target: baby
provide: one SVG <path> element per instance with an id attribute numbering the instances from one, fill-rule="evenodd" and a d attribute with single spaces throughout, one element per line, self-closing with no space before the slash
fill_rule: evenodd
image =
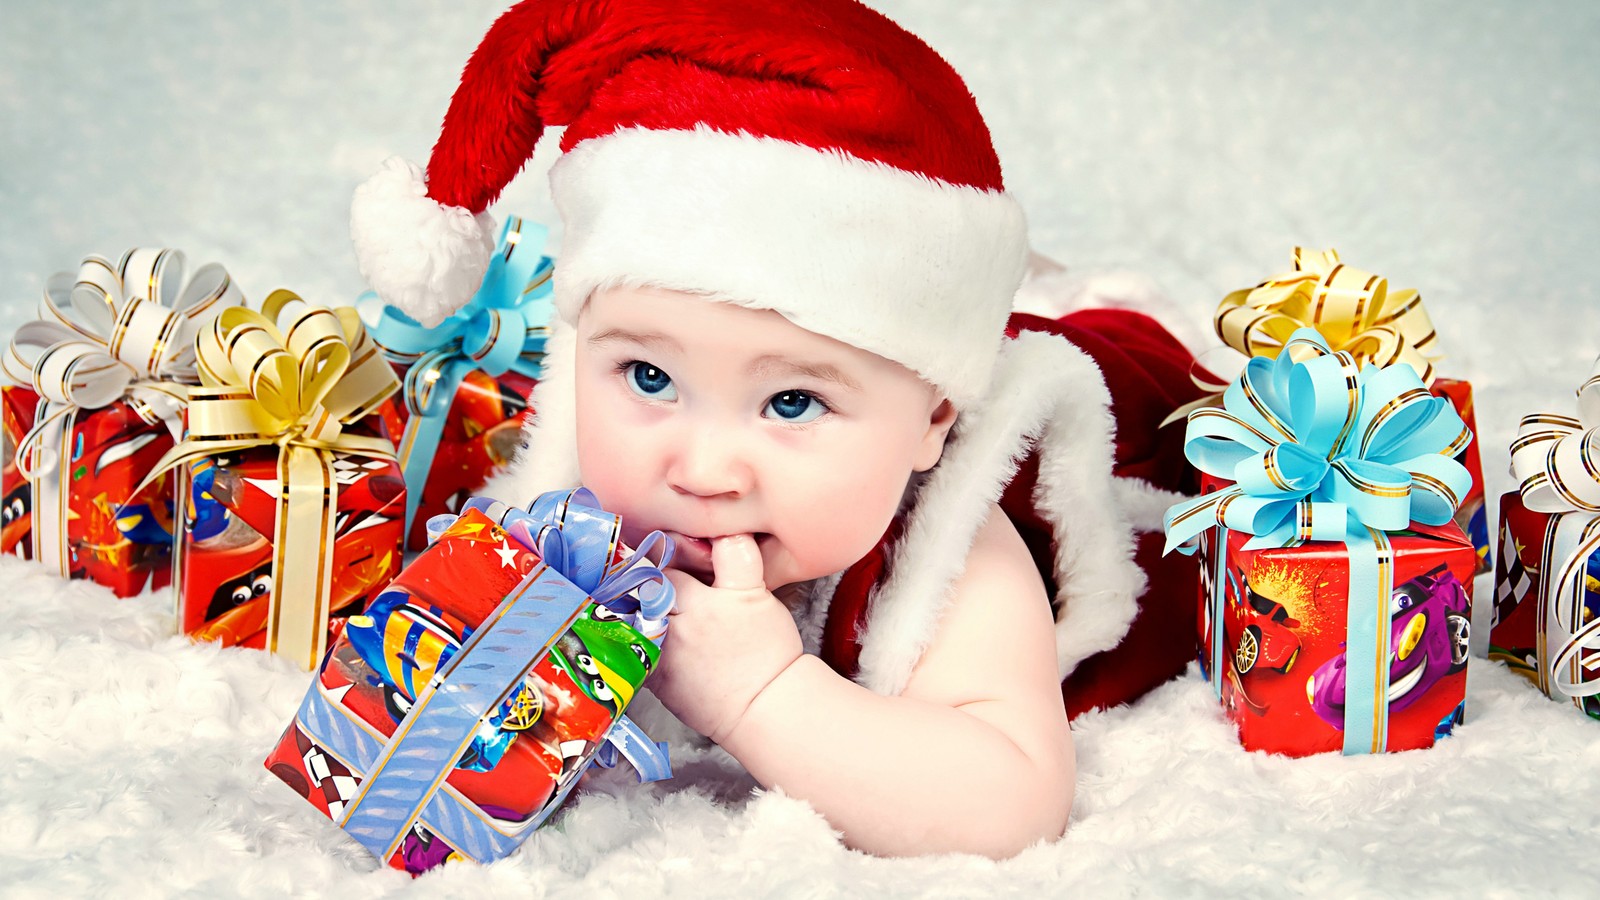
<path id="1" fill-rule="evenodd" d="M 1144 587 L 1128 519 L 1165 507 L 1167 494 L 1118 474 L 1180 470 L 1172 453 L 1157 448 L 1155 423 L 1180 401 L 1157 383 L 1183 379 L 1188 356 L 1150 320 L 1128 313 L 1057 322 L 1008 314 L 1027 259 L 1026 224 L 1003 183 L 987 129 L 961 79 L 921 41 L 852 0 L 792 4 L 773 0 L 525 0 L 498 20 L 468 64 L 426 172 L 396 160 L 357 193 L 352 228 L 364 273 L 383 298 L 432 325 L 473 294 L 494 244 L 485 209 L 524 164 L 546 125 L 565 125 L 551 187 L 566 230 L 555 278 L 556 308 L 525 452 L 488 491 L 514 503 L 580 481 L 623 518 L 631 542 L 658 528 L 675 539 L 678 610 L 652 690 L 671 712 L 735 756 L 759 782 L 810 802 L 854 847 L 887 856 L 962 850 L 1001 858 L 1064 832 L 1072 805 L 1075 768 L 1062 677 L 1124 636 Z M 1091 660 L 1095 704 L 1123 701 L 1179 670 L 1193 648 L 1192 593 L 1172 592 L 1192 624 L 1142 615 L 1147 632 L 1188 637 L 1180 654 L 1139 652 Z M 1116 420 L 1137 430 L 1134 439 L 1112 443 L 1111 394 L 1094 360 L 1061 336 L 1095 350 L 1116 391 Z"/>

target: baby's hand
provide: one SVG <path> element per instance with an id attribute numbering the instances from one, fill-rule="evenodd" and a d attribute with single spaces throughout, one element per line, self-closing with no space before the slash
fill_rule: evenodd
<path id="1" fill-rule="evenodd" d="M 648 684 L 663 704 L 688 726 L 720 743 L 737 725 L 748 707 L 767 685 L 803 654 L 802 642 L 790 612 L 765 586 L 760 550 L 752 535 L 734 535 L 712 540 L 713 584 L 709 586 L 674 568 L 666 572 L 676 591 L 677 607 L 671 621 L 659 668 Z"/>

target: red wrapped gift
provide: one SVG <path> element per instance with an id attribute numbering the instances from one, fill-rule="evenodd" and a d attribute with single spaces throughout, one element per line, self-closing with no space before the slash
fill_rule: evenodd
<path id="1" fill-rule="evenodd" d="M 157 473 L 175 469 L 190 476 L 175 567 L 179 626 L 196 637 L 265 648 L 312 669 L 322 657 L 336 616 L 355 609 L 393 576 L 400 564 L 404 487 L 390 441 L 361 423 L 399 387 L 396 378 L 371 343 L 353 309 L 328 310 L 308 306 L 290 291 L 269 295 L 261 311 L 229 309 L 196 342 L 202 385 L 190 390 L 186 437 L 158 463 Z"/>
<path id="2" fill-rule="evenodd" d="M 0 551 L 40 559 L 68 577 L 91 579 L 126 597 L 169 581 L 174 493 L 168 477 L 148 478 L 154 465 L 172 445 L 190 383 L 196 380 L 192 337 L 222 310 L 242 303 L 242 296 L 220 265 L 206 265 L 185 283 L 181 252 L 136 248 L 115 261 L 88 256 L 76 273 L 58 273 L 47 281 L 37 319 L 18 328 L 4 361 L 4 373 L 13 384 L 0 387 L 5 453 L 0 485 L 5 499 Z"/>
<path id="3" fill-rule="evenodd" d="M 440 516 L 430 526 L 439 537 L 359 616 L 351 616 L 265 766 L 389 865 L 417 874 L 453 858 L 489 861 L 511 852 L 554 811 L 609 740 L 650 779 L 671 775 L 661 754 L 622 713 L 655 663 L 671 592 L 657 567 L 614 542 L 616 519 L 592 508 L 593 496 L 581 491 L 542 496 L 530 514 L 476 499 L 459 518 Z M 542 557 L 528 548 L 547 524 L 574 538 Z M 571 529 L 593 528 L 592 539 L 575 538 Z"/>
<path id="4" fill-rule="evenodd" d="M 1477 572 L 1489 572 L 1493 567 L 1488 526 L 1484 477 L 1477 441 L 1471 441 L 1455 457 L 1467 470 L 1471 477 L 1471 486 L 1455 513 L 1455 521 L 1472 543 L 1478 556 Z M 1429 387 L 1435 395 L 1448 400 L 1472 433 L 1477 434 L 1472 386 L 1468 381 L 1437 377 Z"/>
<path id="5" fill-rule="evenodd" d="M 0 535 L 0 551 L 48 561 L 67 577 L 89 579 L 107 587 L 120 596 L 133 596 L 147 587 L 160 588 L 170 581 L 172 537 L 172 487 L 162 476 L 135 493 L 135 489 L 174 442 L 167 426 L 161 421 L 150 422 L 122 400 L 98 409 L 67 413 L 51 431 L 54 459 L 68 461 L 25 474 L 14 448 L 35 425 L 41 404 L 37 394 L 25 387 L 2 386 L 0 392 L 6 442 L 3 474 L 4 528 Z"/>
<path id="6" fill-rule="evenodd" d="M 408 547 L 418 550 L 426 544 L 425 522 L 433 515 L 459 511 L 463 502 L 512 457 L 521 443 L 521 427 L 531 412 L 527 400 L 539 375 L 552 307 L 552 259 L 541 254 L 548 233 L 544 226 L 512 216 L 503 225 L 499 245 L 477 293 L 465 306 L 437 326 L 425 328 L 394 307 L 384 307 L 373 330 L 374 338 L 404 378 L 403 391 L 383 409 L 391 433 L 397 436 L 397 455 L 405 474 L 408 493 Z M 368 292 L 361 302 L 376 302 L 376 295 Z"/>
<path id="7" fill-rule="evenodd" d="M 417 551 L 426 545 L 426 521 L 434 515 L 459 512 L 466 500 L 485 483 L 489 475 L 507 465 L 521 444 L 523 426 L 531 410 L 527 400 L 537 380 L 513 369 L 495 377 L 474 368 L 461 376 L 436 440 L 418 445 L 422 424 L 411 416 L 404 398 L 398 395 L 384 404 L 381 413 L 387 432 L 399 436 L 396 443 L 407 459 L 421 459 L 417 446 L 432 446 L 434 450 L 417 490 L 420 496 L 407 539 L 407 548 Z M 396 371 L 403 376 L 411 367 L 396 364 Z M 415 427 L 406 427 L 413 421 L 420 423 Z"/>
<path id="8" fill-rule="evenodd" d="M 1593 718 L 1600 719 L 1600 469 L 1593 460 L 1600 457 L 1600 364 L 1598 360 L 1594 371 L 1578 392 L 1579 417 L 1545 413 L 1526 416 L 1512 445 L 1512 468 L 1520 489 L 1501 496 L 1501 551 L 1496 570 L 1494 622 L 1490 637 L 1490 655 L 1531 679 L 1548 697 L 1569 701 Z"/>
<path id="9" fill-rule="evenodd" d="M 1348 548 L 1338 542 L 1314 542 L 1291 548 L 1243 550 L 1251 535 L 1229 531 L 1225 552 L 1219 553 L 1215 533 L 1208 535 L 1203 558 L 1208 596 L 1203 597 L 1201 660 L 1246 748 L 1296 756 L 1343 750 L 1345 744 L 1350 568 Z M 1454 523 L 1436 527 L 1418 526 L 1386 537 L 1392 560 L 1392 591 L 1364 602 L 1386 609 L 1389 619 L 1385 751 L 1427 748 L 1463 718 L 1472 601 L 1466 589 L 1474 570 L 1474 552 Z"/>
<path id="10" fill-rule="evenodd" d="M 1347 755 L 1427 747 L 1462 719 L 1470 628 L 1470 581 L 1476 565 L 1473 547 L 1451 518 L 1471 479 L 1453 452 L 1472 436 L 1447 402 L 1429 393 L 1408 366 L 1361 367 L 1349 353 L 1333 351 L 1314 329 L 1292 333 L 1278 358 L 1254 357 L 1224 395 L 1222 405 L 1189 413 L 1185 454 L 1205 475 L 1202 495 L 1173 506 L 1167 516 L 1168 547 L 1199 548 L 1202 554 L 1201 662 L 1246 747 L 1297 756 L 1342 749 Z"/>
<path id="11" fill-rule="evenodd" d="M 262 649 L 267 645 L 269 615 L 273 612 L 275 573 L 291 563 L 286 544 L 273 543 L 278 513 L 278 453 L 276 448 L 260 448 L 200 459 L 193 464 L 174 564 L 179 628 L 195 639 Z M 395 461 L 334 453 L 331 463 L 338 492 L 333 506 L 334 529 L 331 547 L 325 553 L 331 573 L 325 607 L 329 626 L 364 607 L 401 569 L 405 485 Z"/>

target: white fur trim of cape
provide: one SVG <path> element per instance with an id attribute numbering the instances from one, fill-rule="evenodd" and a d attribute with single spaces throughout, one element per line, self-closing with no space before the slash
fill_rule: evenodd
<path id="1" fill-rule="evenodd" d="M 467 302 L 479 288 L 496 244 L 494 220 L 485 213 L 476 215 L 463 208 L 442 206 L 427 196 L 423 169 L 399 157 L 390 157 L 372 177 L 357 188 L 352 199 L 350 229 L 361 274 L 383 300 L 405 312 L 425 326 L 433 327 Z"/>
<path id="2" fill-rule="evenodd" d="M 690 291 L 739 305 L 777 310 L 796 325 L 899 362 L 938 387 L 963 411 L 986 391 L 1013 294 L 1027 264 L 1026 224 L 1019 205 L 1006 193 L 956 186 L 889 166 L 783 141 L 705 129 L 665 131 L 627 129 L 583 142 L 559 159 L 550 174 L 552 194 L 565 225 L 565 239 L 553 280 L 557 307 L 570 324 L 593 291 L 607 286 L 643 284 Z"/>
<path id="3" fill-rule="evenodd" d="M 905 533 L 891 557 L 891 572 L 869 603 L 857 681 L 878 693 L 899 694 L 935 633 L 979 527 L 1031 445 L 1037 444 L 1041 456 L 1035 503 L 1054 527 L 1057 548 L 1055 567 L 1058 665 L 1063 677 L 1087 656 L 1116 645 L 1132 623 L 1146 579 L 1133 560 L 1133 532 L 1123 517 L 1112 475 L 1114 422 L 1103 377 L 1094 361 L 1064 338 L 1026 332 L 1003 346 L 988 397 L 960 415 L 958 432 L 916 498 Z"/>

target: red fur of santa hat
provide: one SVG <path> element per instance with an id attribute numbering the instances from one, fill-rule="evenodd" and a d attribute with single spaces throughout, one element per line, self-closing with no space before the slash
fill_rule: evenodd
<path id="1" fill-rule="evenodd" d="M 576 482 L 572 325 L 588 296 L 607 285 L 649 284 L 781 313 L 798 325 L 902 363 L 940 389 L 962 413 L 942 461 L 919 492 L 891 578 L 873 599 L 863 642 L 861 681 L 882 692 L 898 692 L 934 632 L 977 529 L 1030 445 L 1037 442 L 1046 470 L 1036 497 L 1058 528 L 1058 644 L 1063 671 L 1125 632 L 1143 583 L 1112 480 L 1110 400 L 1095 364 L 1063 339 L 1005 339 L 1003 329 L 1026 260 L 1026 229 L 1019 207 L 1006 191 L 985 124 L 961 78 L 931 49 L 881 15 L 849 0 L 794 4 L 767 0 L 566 2 L 526 0 L 498 20 L 468 63 L 423 180 L 419 169 L 395 160 L 357 193 L 351 224 L 363 272 L 381 296 L 427 323 L 441 319 L 474 293 L 493 245 L 485 209 L 526 162 L 546 126 L 566 126 L 550 185 L 567 231 L 554 277 L 557 308 L 526 452 L 494 489 L 512 502 Z"/>

